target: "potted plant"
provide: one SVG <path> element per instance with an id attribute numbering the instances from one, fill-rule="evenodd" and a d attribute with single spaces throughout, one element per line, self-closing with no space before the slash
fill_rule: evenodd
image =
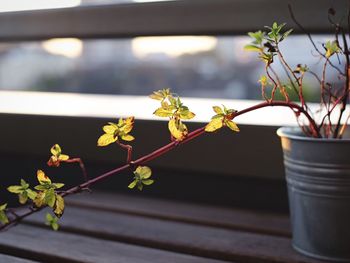
<path id="1" fill-rule="evenodd" d="M 290 66 L 284 57 L 280 48 L 281 42 L 291 33 L 291 29 L 284 32 L 284 24 L 279 25 L 275 22 L 271 27 L 267 27 L 267 32 L 259 31 L 248 34 L 253 38 L 253 42 L 244 48 L 257 52 L 260 59 L 264 61 L 266 74 L 260 78 L 262 94 L 266 102 L 276 102 L 274 96 L 279 91 L 286 103 L 290 102 L 288 89 L 296 95 L 299 107 L 290 107 L 294 112 L 299 123 L 299 128 L 280 128 L 276 133 L 281 137 L 288 191 L 293 239 L 293 247 L 299 252 L 316 258 L 344 262 L 350 262 L 350 229 L 348 225 L 350 221 L 350 163 L 348 159 L 350 152 L 350 138 L 346 130 L 347 125 L 350 115 L 345 110 L 348 102 L 350 74 L 350 57 L 348 43 L 349 36 L 341 25 L 333 21 L 335 13 L 334 9 L 329 9 L 329 20 L 335 30 L 335 38 L 322 44 L 321 48 L 317 47 L 311 35 L 307 34 L 315 50 L 316 55 L 322 66 L 322 73 L 318 75 L 309 69 L 307 65 L 301 64 Z M 320 87 L 320 107 L 316 112 L 312 112 L 304 97 L 303 80 L 308 76 L 316 78 Z M 339 83 L 333 83 L 328 80 L 327 73 L 330 68 L 337 72 Z M 281 64 L 285 74 L 286 81 L 273 69 L 276 60 Z M 292 18 L 305 33 L 304 28 L 300 25 L 291 12 Z M 303 125 L 302 114 L 307 120 L 307 125 Z M 269 87 L 270 93 L 266 95 Z"/>
<path id="2" fill-rule="evenodd" d="M 13 226 L 26 217 L 46 207 L 52 208 L 53 214 L 47 214 L 45 222 L 55 230 L 59 228 L 58 221 L 63 214 L 65 206 L 64 197 L 89 189 L 93 185 L 125 170 L 133 170 L 133 178 L 128 187 L 141 190 L 154 182 L 151 178 L 152 172 L 146 163 L 168 152 L 178 146 L 188 142 L 205 133 L 214 133 L 225 126 L 234 132 L 240 131 L 234 120 L 237 116 L 266 107 L 286 107 L 292 110 L 298 120 L 299 128 L 280 128 L 277 133 L 281 137 L 284 154 L 293 232 L 293 245 L 299 252 L 321 259 L 328 259 L 346 262 L 350 262 L 350 229 L 347 225 L 350 221 L 350 168 L 348 159 L 350 155 L 350 139 L 346 132 L 347 123 L 350 115 L 346 112 L 350 84 L 350 56 L 347 42 L 349 37 L 341 25 L 333 21 L 335 10 L 329 9 L 329 19 L 335 30 L 335 40 L 327 41 L 319 49 L 309 34 L 308 35 L 323 66 L 320 77 L 305 65 L 289 65 L 280 48 L 281 44 L 293 30 L 284 30 L 285 24 L 274 23 L 264 31 L 248 33 L 253 40 L 245 49 L 256 52 L 264 63 L 265 73 L 259 80 L 264 101 L 256 105 L 239 111 L 222 106 L 213 106 L 214 116 L 204 127 L 190 132 L 184 122 L 195 117 L 194 113 L 185 105 L 179 97 L 168 89 L 156 91 L 150 96 L 161 104 L 153 114 L 169 119 L 168 128 L 172 140 L 166 145 L 137 159 L 133 159 L 133 149 L 129 142 L 134 140 L 132 133 L 135 121 L 133 117 L 121 118 L 116 122 L 110 122 L 103 127 L 103 134 L 98 138 L 97 145 L 103 147 L 116 143 L 127 152 L 125 165 L 91 179 L 87 177 L 83 161 L 79 158 L 74 158 L 62 153 L 61 147 L 56 144 L 50 150 L 51 156 L 47 164 L 52 167 L 58 167 L 63 163 L 79 163 L 84 176 L 84 182 L 74 187 L 65 190 L 64 184 L 53 182 L 42 169 L 37 170 L 38 185 L 33 189 L 23 180 L 17 185 L 8 186 L 8 190 L 19 196 L 19 201 L 26 209 L 9 209 L 6 204 L 0 205 L 0 230 Z M 309 76 L 315 78 L 320 85 L 320 110 L 313 112 L 304 95 L 304 78 Z M 333 84 L 329 82 L 326 74 L 328 69 L 336 71 L 339 76 L 339 83 Z M 275 71 L 274 66 L 276 62 L 280 63 L 284 71 L 285 80 Z M 290 93 L 295 93 L 297 101 L 290 100 Z M 282 99 L 277 99 L 278 92 Z M 302 30 L 302 26 L 294 19 Z"/>

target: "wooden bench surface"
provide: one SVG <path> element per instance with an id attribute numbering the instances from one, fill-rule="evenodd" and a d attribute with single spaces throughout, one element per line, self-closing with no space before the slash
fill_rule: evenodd
<path id="1" fill-rule="evenodd" d="M 256 212 L 163 200 L 94 192 L 90 194 L 86 193 L 67 198 L 67 206 L 66 211 L 61 221 L 60 231 L 56 232 L 51 230 L 43 224 L 46 211 L 33 215 L 21 224 L 5 232 L 0 233 L 0 262 L 60 262 L 64 263 L 69 262 L 93 263 L 108 262 L 116 263 L 171 262 L 177 263 L 188 262 L 227 262 L 262 263 L 266 262 L 307 263 L 320 262 L 295 253 L 291 246 L 290 229 L 288 217 L 283 215 L 260 213 Z"/>

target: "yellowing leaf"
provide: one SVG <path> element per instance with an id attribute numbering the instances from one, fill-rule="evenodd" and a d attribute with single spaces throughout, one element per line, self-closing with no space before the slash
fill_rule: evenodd
<path id="1" fill-rule="evenodd" d="M 219 114 L 223 114 L 223 110 L 218 106 L 213 106 L 213 109 L 215 113 Z"/>
<path id="2" fill-rule="evenodd" d="M 46 176 L 44 172 L 42 170 L 38 170 L 37 173 L 37 180 L 38 180 L 40 184 L 51 184 L 51 182 L 50 178 Z"/>
<path id="3" fill-rule="evenodd" d="M 153 114 L 160 117 L 169 117 L 173 116 L 173 112 L 172 110 L 168 110 L 163 108 L 158 108 Z"/>
<path id="4" fill-rule="evenodd" d="M 45 204 L 44 200 L 45 196 L 45 192 L 38 192 L 34 200 L 33 201 L 36 207 L 40 207 L 44 205 Z"/>
<path id="5" fill-rule="evenodd" d="M 115 136 L 111 135 L 113 134 L 108 134 L 106 133 L 99 137 L 97 144 L 99 146 L 106 146 L 110 144 L 115 142 L 118 139 L 113 137 Z"/>
<path id="6" fill-rule="evenodd" d="M 69 159 L 69 156 L 64 154 L 60 154 L 58 158 L 59 161 L 65 161 Z"/>
<path id="7" fill-rule="evenodd" d="M 52 146 L 50 150 L 52 154 L 52 155 L 57 156 L 61 154 L 61 147 L 57 144 L 56 144 Z"/>
<path id="8" fill-rule="evenodd" d="M 103 131 L 108 134 L 114 134 L 114 133 L 118 128 L 114 125 L 107 125 L 103 126 Z"/>
<path id="9" fill-rule="evenodd" d="M 62 196 L 57 194 L 56 195 L 56 199 L 54 207 L 54 211 L 55 215 L 59 218 L 63 215 L 65 206 L 64 200 Z"/>
<path id="10" fill-rule="evenodd" d="M 181 120 L 171 119 L 168 124 L 168 128 L 171 134 L 175 139 L 179 140 L 183 140 L 186 136 L 188 133 L 187 126 L 180 121 Z"/>
<path id="11" fill-rule="evenodd" d="M 133 141 L 135 138 L 131 135 L 127 135 L 129 134 L 121 136 L 121 140 L 122 139 L 125 141 Z"/>
<path id="12" fill-rule="evenodd" d="M 223 126 L 223 119 L 221 118 L 217 118 L 213 119 L 206 125 L 205 130 L 207 132 L 213 132 L 219 129 Z"/>
<path id="13" fill-rule="evenodd" d="M 240 131 L 237 125 L 237 124 L 232 121 L 228 120 L 226 120 L 225 123 L 227 126 L 228 127 L 233 131 L 238 132 Z"/>

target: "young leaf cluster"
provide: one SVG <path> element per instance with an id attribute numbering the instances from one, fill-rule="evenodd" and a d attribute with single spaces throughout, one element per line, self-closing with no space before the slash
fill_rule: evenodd
<path id="1" fill-rule="evenodd" d="M 36 198 L 37 193 L 29 188 L 29 184 L 23 179 L 20 180 L 20 185 L 13 185 L 8 187 L 7 190 L 10 192 L 18 195 L 19 201 L 20 204 L 24 204 L 27 203 L 28 199 L 33 200 Z"/>
<path id="2" fill-rule="evenodd" d="M 231 109 L 227 109 L 223 104 L 223 109 L 218 106 L 213 106 L 213 109 L 216 114 L 212 118 L 210 122 L 206 125 L 205 130 L 207 132 L 212 132 L 216 131 L 224 126 L 226 126 L 231 130 L 235 132 L 239 132 L 239 129 L 236 123 L 231 120 L 234 118 L 234 114 L 238 111 Z"/>
<path id="3" fill-rule="evenodd" d="M 135 187 L 137 187 L 140 191 L 143 189 L 144 185 L 150 185 L 154 183 L 154 180 L 150 179 L 152 172 L 150 168 L 146 166 L 138 166 L 136 170 L 134 172 L 134 181 L 130 183 L 128 187 L 131 189 Z"/>
<path id="4" fill-rule="evenodd" d="M 62 154 L 62 152 L 61 147 L 57 144 L 56 144 L 51 147 L 50 151 L 52 155 L 48 161 L 48 163 L 47 161 L 48 166 L 57 167 L 59 167 L 60 163 L 69 160 L 69 156 L 65 154 Z"/>
<path id="5" fill-rule="evenodd" d="M 266 63 L 267 66 L 273 63 L 273 59 L 277 52 L 278 48 L 278 44 L 284 40 L 292 31 L 292 29 L 286 31 L 282 33 L 285 23 L 279 25 L 275 21 L 271 27 L 265 27 L 268 29 L 268 33 L 260 30 L 255 32 L 249 32 L 248 34 L 252 39 L 252 43 L 245 46 L 245 50 L 249 51 L 258 52 L 260 59 Z"/>
<path id="6" fill-rule="evenodd" d="M 173 138 L 180 141 L 186 137 L 188 133 L 188 129 L 186 125 L 181 120 L 187 120 L 191 119 L 195 117 L 194 113 L 190 111 L 188 107 L 184 105 L 179 97 L 170 92 L 170 89 L 165 89 L 163 90 L 159 90 L 150 95 L 151 98 L 160 101 L 161 105 L 153 114 L 159 117 L 169 117 L 168 128 Z"/>
<path id="7" fill-rule="evenodd" d="M 0 205 L 0 221 L 2 224 L 6 224 L 10 221 L 9 220 L 6 214 L 7 203 Z"/>
<path id="8" fill-rule="evenodd" d="M 62 216 L 64 211 L 64 201 L 63 197 L 56 192 L 56 189 L 62 188 L 65 185 L 62 183 L 52 183 L 51 179 L 47 176 L 45 174 L 42 170 L 38 170 L 37 173 L 37 178 L 40 184 L 34 187 L 38 192 L 34 200 L 34 203 L 36 207 L 41 207 L 46 205 L 52 208 L 54 213 L 58 218 Z"/>
<path id="9" fill-rule="evenodd" d="M 128 134 L 132 131 L 134 123 L 134 117 L 129 117 L 124 119 L 122 118 L 119 119 L 118 123 L 109 122 L 108 125 L 103 126 L 103 130 L 105 133 L 99 137 L 97 144 L 99 146 L 106 146 L 115 142 L 121 139 L 125 141 L 132 141 L 135 139 L 132 135 Z"/>

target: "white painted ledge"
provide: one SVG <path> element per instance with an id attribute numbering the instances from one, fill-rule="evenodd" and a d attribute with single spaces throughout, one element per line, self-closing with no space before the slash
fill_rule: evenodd
<path id="1" fill-rule="evenodd" d="M 62 93 L 36 92 L 12 91 L 0 91 L 0 113 L 39 115 L 60 116 L 94 117 L 101 118 L 115 118 L 121 116 L 134 116 L 138 119 L 155 120 L 163 120 L 153 115 L 152 114 L 160 103 L 145 96 L 127 96 Z M 237 117 L 236 121 L 241 124 L 254 125 L 274 126 L 297 125 L 294 115 L 289 109 L 281 107 L 268 107 Z M 183 98 L 184 104 L 188 106 L 196 115 L 193 122 L 208 122 L 213 115 L 212 106 L 224 104 L 226 107 L 241 110 L 259 103 L 259 101 L 237 100 L 210 99 L 188 98 Z M 310 105 L 316 109 L 317 105 Z"/>

